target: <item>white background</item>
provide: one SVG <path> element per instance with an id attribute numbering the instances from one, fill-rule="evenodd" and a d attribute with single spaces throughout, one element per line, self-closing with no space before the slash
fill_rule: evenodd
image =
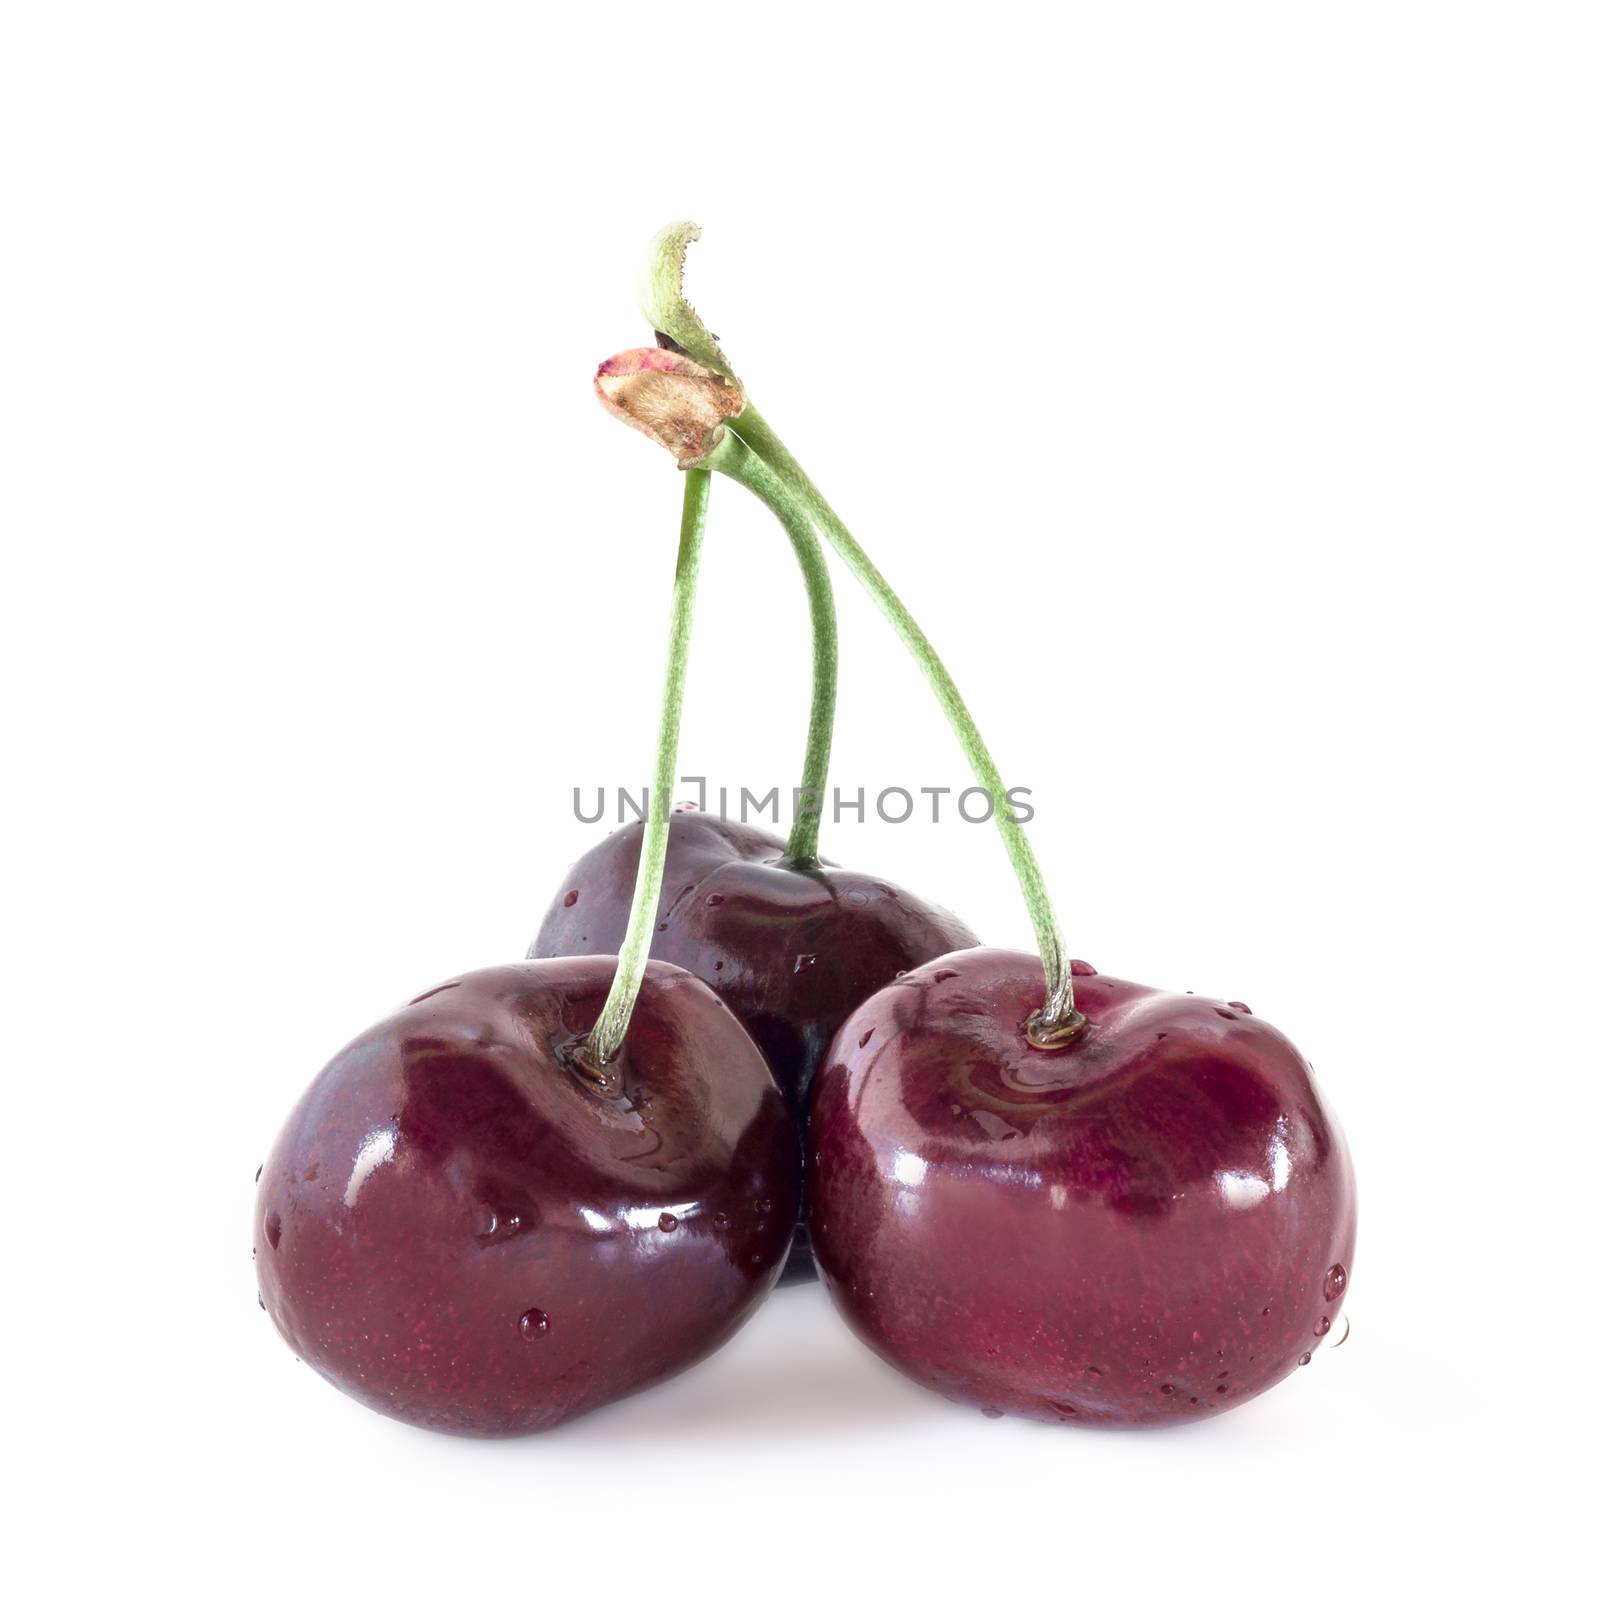
<path id="1" fill-rule="evenodd" d="M 1592 545 L 1596 530 L 1596 37 L 1592 7 L 1535 4 L 631 7 L 321 4 L 10 5 L 0 26 L 0 464 L 6 556 L 6 1452 L 26 1483 L 3 1561 L 20 1592 L 229 1595 L 974 1593 L 1329 1595 L 1399 1589 L 1573 1593 L 1593 1411 L 1593 1030 Z M 726 1351 L 678 1382 L 543 1438 L 493 1447 L 410 1432 L 348 1403 L 291 1359 L 256 1306 L 248 1237 L 253 1173 L 303 1083 L 348 1036 L 431 981 L 520 954 L 567 862 L 599 837 L 571 817 L 571 785 L 645 780 L 677 515 L 672 464 L 592 402 L 595 362 L 649 337 L 632 300 L 644 240 L 682 214 L 705 225 L 690 288 L 759 402 L 930 628 L 1015 782 L 1036 790 L 1035 838 L 1077 951 L 1110 973 L 1247 1000 L 1306 1049 L 1354 1144 L 1363 1204 L 1349 1343 L 1242 1411 L 1171 1434 L 1109 1436 L 982 1419 L 909 1387 L 852 1341 L 816 1288 L 783 1293 Z M 715 490 L 682 770 L 762 786 L 794 780 L 808 691 L 803 601 L 785 542 L 750 500 Z M 843 787 L 961 783 L 960 759 L 910 663 L 840 571 L 845 677 L 834 774 Z M 922 821 L 828 828 L 824 848 L 956 908 L 992 942 L 1025 944 L 1028 927 L 991 830 Z"/>

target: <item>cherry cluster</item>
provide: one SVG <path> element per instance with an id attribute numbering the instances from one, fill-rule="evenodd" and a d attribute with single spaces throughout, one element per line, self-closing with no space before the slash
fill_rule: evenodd
<path id="1" fill-rule="evenodd" d="M 762 417 L 681 290 L 684 253 L 698 230 L 681 223 L 655 240 L 644 297 L 657 344 L 603 362 L 595 386 L 606 408 L 671 450 L 683 472 L 684 498 L 661 717 L 648 819 L 618 830 L 581 858 L 557 892 L 525 960 L 470 973 L 422 993 L 346 1046 L 310 1084 L 259 1172 L 254 1235 L 262 1304 L 297 1355 L 353 1398 L 417 1426 L 481 1436 L 536 1432 L 672 1376 L 731 1338 L 777 1283 L 820 1275 L 848 1325 L 883 1358 L 931 1389 L 985 1412 L 1088 1425 L 1184 1422 L 1239 1405 L 1309 1361 L 1345 1297 L 1356 1231 L 1353 1171 L 1341 1131 L 1299 1051 L 1242 1003 L 1154 990 L 1068 959 L 1034 856 L 992 758 L 941 660 L 886 581 Z M 720 473 L 769 505 L 794 548 L 809 600 L 814 644 L 803 787 L 821 793 L 831 750 L 838 650 L 826 544 L 868 591 L 921 665 L 993 810 L 1038 940 L 1037 954 L 984 947 L 963 920 L 878 876 L 838 868 L 818 856 L 819 813 L 802 810 L 786 839 L 670 802 L 709 484 Z"/>

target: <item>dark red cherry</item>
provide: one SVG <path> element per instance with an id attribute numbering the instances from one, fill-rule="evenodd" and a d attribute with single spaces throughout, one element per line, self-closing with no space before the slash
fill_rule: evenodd
<path id="1" fill-rule="evenodd" d="M 289 1118 L 259 1179 L 255 1251 L 262 1301 L 294 1351 L 338 1388 L 393 1418 L 453 1433 L 502 1436 L 541 1430 L 675 1374 L 720 1346 L 751 1313 L 781 1272 L 799 1200 L 792 1118 L 761 1055 L 727 1007 L 689 973 L 651 962 L 619 1060 L 620 1092 L 600 1092 L 573 1063 L 570 1046 L 597 1020 L 616 963 L 602 957 L 509 965 L 472 973 L 430 990 L 353 1041 L 320 1073 Z"/>
<path id="2" fill-rule="evenodd" d="M 1043 972 L 1036 956 L 983 948 L 933 961 L 875 995 L 846 1021 L 815 1084 L 810 1119 L 808 1193 L 815 1257 L 834 1299 L 858 1335 L 895 1367 L 950 1398 L 992 1411 L 1073 1423 L 1144 1425 L 1191 1420 L 1239 1405 L 1294 1371 L 1343 1300 L 1354 1251 L 1356 1208 L 1351 1162 L 1340 1130 L 1303 1058 L 1281 1033 L 1239 1006 L 1099 976 L 1075 962 L 1084 1031 L 1065 1049 L 1042 1051 L 1027 1041 L 1026 1022 L 1043 1000 Z"/>
<path id="3" fill-rule="evenodd" d="M 948 952 L 977 944 L 976 935 L 957 917 L 880 878 L 826 865 L 802 869 L 783 863 L 784 843 L 757 828 L 693 811 L 678 811 L 671 818 L 666 870 L 651 955 L 690 970 L 724 999 L 761 1047 L 798 1117 L 803 1118 L 809 1084 L 836 1030 L 855 1007 L 898 974 Z M 643 829 L 632 823 L 610 834 L 581 858 L 558 889 L 528 955 L 536 958 L 618 950 L 627 924 Z M 791 1259 L 790 1278 L 811 1275 L 803 1232 Z"/>

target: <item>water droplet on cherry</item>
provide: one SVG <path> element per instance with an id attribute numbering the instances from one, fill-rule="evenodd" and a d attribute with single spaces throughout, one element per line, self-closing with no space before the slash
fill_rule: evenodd
<path id="1" fill-rule="evenodd" d="M 1309 1364 L 1312 1358 L 1310 1352 L 1304 1352 L 1298 1359 L 1297 1365 L 1303 1367 Z"/>
<path id="2" fill-rule="evenodd" d="M 1235 1000 L 1227 1003 L 1231 1008 L 1245 1014 L 1253 1014 L 1251 1007 L 1242 1001 Z"/>
<path id="3" fill-rule="evenodd" d="M 816 961 L 816 955 L 811 953 L 798 955 L 795 961 L 793 971 L 799 973 L 812 967 Z"/>
<path id="4" fill-rule="evenodd" d="M 981 1414 L 985 1417 L 991 1419 L 996 1419 L 1001 1418 L 1004 1414 L 1002 1410 L 998 1408 L 990 1406 L 986 1406 L 982 1408 Z"/>
<path id="5" fill-rule="evenodd" d="M 1089 962 L 1074 957 L 1069 963 L 1072 976 L 1097 976 L 1097 969 Z"/>
<path id="6" fill-rule="evenodd" d="M 953 969 L 940 969 L 935 972 L 934 977 L 935 983 L 941 983 L 947 980 L 958 976 L 957 972 Z"/>
<path id="7" fill-rule="evenodd" d="M 568 891 L 563 900 L 563 905 L 568 908 L 575 906 L 578 902 L 580 897 L 580 892 L 576 889 Z"/>
<path id="8" fill-rule="evenodd" d="M 1165 1383 L 1160 1386 L 1160 1392 L 1166 1395 L 1171 1395 L 1175 1393 L 1175 1385 L 1169 1383 Z"/>
<path id="9" fill-rule="evenodd" d="M 257 1167 L 255 1177 L 255 1181 L 259 1183 L 264 1168 L 264 1164 Z"/>
<path id="10" fill-rule="evenodd" d="M 266 1215 L 264 1227 L 265 1236 L 271 1248 L 275 1250 L 279 1247 L 282 1230 L 281 1216 L 275 1211 L 271 1211 Z"/>
<path id="11" fill-rule="evenodd" d="M 707 907 L 716 907 L 725 903 L 726 897 L 723 893 L 714 893 L 706 897 L 705 903 Z"/>
<path id="12" fill-rule="evenodd" d="M 858 1039 L 858 1048 L 864 1048 L 869 1042 L 874 1035 L 875 1029 L 870 1028 Z"/>
<path id="13" fill-rule="evenodd" d="M 1323 1288 L 1325 1300 L 1332 1302 L 1343 1292 L 1347 1284 L 1347 1270 L 1340 1264 L 1335 1263 L 1327 1272 Z"/>
<path id="14" fill-rule="evenodd" d="M 713 1226 L 720 1230 L 726 1229 L 730 1224 L 730 1220 L 728 1216 L 725 1212 L 718 1211 L 713 1215 L 712 1220 Z"/>
<path id="15" fill-rule="evenodd" d="M 662 1212 L 659 1217 L 657 1226 L 661 1232 L 669 1234 L 675 1231 L 679 1225 L 679 1218 L 671 1212 Z"/>
<path id="16" fill-rule="evenodd" d="M 530 1309 L 521 1316 L 519 1323 L 519 1330 L 523 1339 L 531 1341 L 543 1338 L 550 1330 L 550 1319 L 544 1311 L 536 1307 Z"/>
<path id="17" fill-rule="evenodd" d="M 1321 1337 L 1327 1334 L 1331 1326 L 1331 1320 L 1325 1315 L 1318 1318 L 1314 1328 L 1314 1332 L 1317 1337 Z"/>

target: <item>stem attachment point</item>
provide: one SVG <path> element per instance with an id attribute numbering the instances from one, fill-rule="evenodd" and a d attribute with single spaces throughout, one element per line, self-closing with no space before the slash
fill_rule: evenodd
<path id="1" fill-rule="evenodd" d="M 557 1048 L 558 1059 L 593 1092 L 607 1100 L 619 1100 L 624 1098 L 623 1082 L 617 1059 L 607 1063 L 600 1060 L 591 1046 L 592 1034 L 584 1034 Z"/>
<path id="2" fill-rule="evenodd" d="M 1037 1049 L 1053 1051 L 1065 1048 L 1081 1036 L 1087 1026 L 1087 1018 L 1075 1009 L 1056 1022 L 1047 1021 L 1045 1010 L 1041 1008 L 1030 1015 L 1025 1026 L 1026 1035 L 1030 1045 Z"/>

